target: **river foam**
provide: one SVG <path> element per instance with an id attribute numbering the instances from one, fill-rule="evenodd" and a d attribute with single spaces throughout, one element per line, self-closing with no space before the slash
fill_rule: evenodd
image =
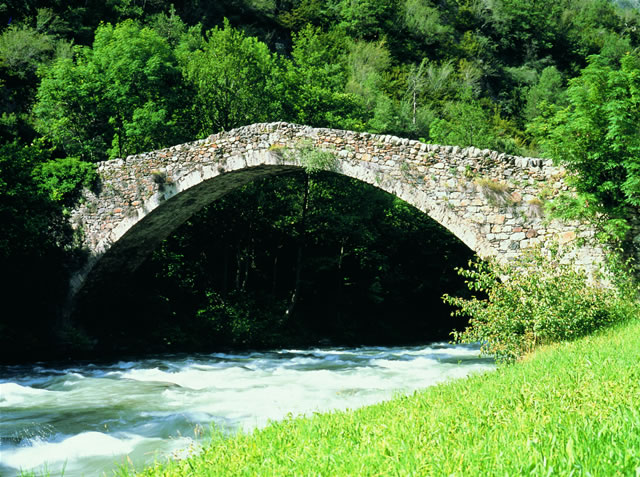
<path id="1" fill-rule="evenodd" d="M 454 346 L 440 343 L 428 346 L 404 348 L 367 347 L 363 348 L 340 348 L 181 356 L 168 356 L 100 365 L 87 363 L 48 368 L 44 366 L 0 368 L 0 410 L 4 417 L 0 424 L 0 475 L 14 477 L 23 469 L 48 470 L 52 476 L 64 469 L 65 477 L 110 474 L 117 466 L 132 463 L 138 467 L 157 459 L 182 457 L 197 450 L 200 441 L 207 433 L 211 423 L 230 434 L 240 429 L 249 430 L 289 416 L 339 409 L 355 408 L 388 399 L 399 393 L 409 393 L 445 380 L 491 369 L 495 366 L 490 360 L 478 358 L 478 348 L 467 346 Z"/>

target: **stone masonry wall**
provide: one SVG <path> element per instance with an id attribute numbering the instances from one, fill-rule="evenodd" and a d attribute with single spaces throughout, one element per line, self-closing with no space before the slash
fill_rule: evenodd
<path id="1" fill-rule="evenodd" d="M 581 243 L 575 252 L 581 265 L 588 268 L 602 261 L 603 249 L 589 242 L 595 233 L 586 224 L 549 221 L 544 217 L 543 203 L 568 188 L 564 181 L 565 171 L 547 160 L 505 155 L 494 151 L 434 145 L 391 136 L 329 129 L 320 129 L 283 123 L 253 125 L 214 135 L 206 139 L 165 149 L 100 163 L 98 169 L 100 180 L 99 192 L 85 191 L 84 200 L 72 213 L 72 225 L 82 230 L 86 247 L 91 254 L 83 269 L 78 271 L 72 282 L 73 294 L 95 279 L 135 269 L 152 249 L 200 208 L 242 184 L 264 176 L 289 172 L 301 167 L 301 158 L 313 150 L 327 151 L 335 156 L 331 170 L 362 180 L 398 196 L 426 213 L 451 231 L 483 258 L 493 256 L 501 260 L 510 260 L 532 245 L 547 248 L 554 242 L 564 245 Z"/>

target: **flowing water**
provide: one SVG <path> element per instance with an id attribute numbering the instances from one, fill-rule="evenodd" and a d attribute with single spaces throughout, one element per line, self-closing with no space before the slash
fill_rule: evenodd
<path id="1" fill-rule="evenodd" d="M 0 475 L 11 477 L 27 470 L 69 477 L 79 476 L 112 475 L 119 466 L 132 464 L 137 468 L 157 460 L 182 457 L 198 449 L 212 423 L 230 433 L 266 425 L 270 421 L 294 415 L 337 409 L 354 408 L 388 399 L 399 393 L 409 393 L 445 380 L 492 369 L 493 361 L 478 357 L 478 349 L 471 346 L 433 344 L 428 346 L 396 348 L 380 347 L 343 348 L 200 355 L 175 355 L 105 364 L 77 363 L 73 364 L 0 367 Z"/>

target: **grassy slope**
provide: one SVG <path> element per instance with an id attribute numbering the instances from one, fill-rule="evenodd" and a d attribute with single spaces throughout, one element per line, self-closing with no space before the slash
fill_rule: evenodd
<path id="1" fill-rule="evenodd" d="M 640 322 L 635 321 L 572 343 L 565 343 L 541 350 L 525 361 L 490 373 L 437 386 L 411 396 L 349 412 L 339 412 L 273 423 L 267 428 L 229 439 L 219 437 L 198 457 L 145 470 L 144 476 L 337 475 L 590 475 L 598 476 L 640 475 Z"/>

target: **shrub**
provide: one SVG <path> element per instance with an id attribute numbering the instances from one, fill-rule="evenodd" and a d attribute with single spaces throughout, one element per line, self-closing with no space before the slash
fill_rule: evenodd
<path id="1" fill-rule="evenodd" d="M 260 347 L 271 346 L 274 338 L 282 337 L 285 333 L 283 329 L 284 321 L 283 304 L 274 300 L 268 301 L 257 295 L 246 292 L 233 292 L 223 295 L 213 291 L 207 291 L 205 301 L 196 314 L 200 327 L 200 339 L 209 344 L 215 341 L 223 345 L 237 347 Z M 259 316 L 255 314 L 256 309 L 261 309 Z"/>
<path id="2" fill-rule="evenodd" d="M 41 164 L 34 169 L 33 174 L 34 178 L 38 181 L 42 190 L 49 194 L 51 200 L 59 201 L 69 206 L 77 197 L 83 189 L 91 187 L 97 178 L 96 168 L 94 164 L 72 157 L 47 161 Z"/>
<path id="3" fill-rule="evenodd" d="M 469 299 L 444 295 L 444 301 L 458 308 L 451 315 L 470 317 L 469 326 L 463 331 L 453 332 L 454 341 L 463 343 L 482 342 L 482 353 L 495 356 L 497 360 L 509 362 L 516 360 L 540 345 L 560 341 L 574 339 L 625 319 L 637 311 L 637 303 L 631 297 L 634 287 L 625 289 L 599 286 L 572 262 L 560 263 L 558 256 L 544 257 L 539 250 L 532 250 L 516 261 L 509 265 L 478 261 L 470 263 L 471 269 L 458 269 L 459 274 L 467 278 L 467 286 L 472 292 L 481 293 L 483 297 L 474 296 Z"/>
<path id="4" fill-rule="evenodd" d="M 317 172 L 322 170 L 335 172 L 338 166 L 336 156 L 332 151 L 320 149 L 314 146 L 311 141 L 301 141 L 295 151 L 296 154 L 305 170 L 309 173 Z"/>

